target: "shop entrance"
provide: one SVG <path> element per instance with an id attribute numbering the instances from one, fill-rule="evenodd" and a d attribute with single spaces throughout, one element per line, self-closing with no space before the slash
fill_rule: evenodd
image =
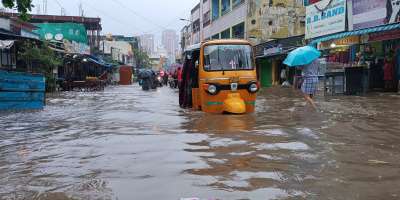
<path id="1" fill-rule="evenodd" d="M 265 59 L 261 59 L 259 60 L 260 70 L 260 79 L 261 85 L 263 88 L 268 87 L 272 87 L 272 62 L 269 60 Z"/>
<path id="2" fill-rule="evenodd" d="M 384 55 L 385 55 L 384 63 L 383 67 L 384 75 L 383 73 L 384 81 L 384 85 L 385 91 L 390 92 L 397 92 L 399 88 L 398 89 L 398 85 L 399 77 L 398 76 L 400 68 L 399 64 L 399 57 L 400 41 L 398 40 L 389 40 L 383 42 Z"/>

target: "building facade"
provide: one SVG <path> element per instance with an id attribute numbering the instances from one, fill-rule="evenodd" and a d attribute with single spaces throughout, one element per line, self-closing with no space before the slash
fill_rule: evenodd
<path id="1" fill-rule="evenodd" d="M 399 91 L 400 79 L 400 6 L 398 1 L 382 0 L 322 0 L 307 2 L 312 4 L 308 5 L 306 9 L 306 30 L 305 37 L 310 45 L 317 47 L 322 53 L 322 57 L 324 61 L 327 72 L 334 71 L 345 79 L 344 84 L 340 91 L 332 89 L 331 93 L 335 94 L 340 93 L 344 93 L 349 95 L 358 94 L 363 94 L 369 91 L 381 91 L 394 92 Z"/>
<path id="2" fill-rule="evenodd" d="M 169 60 L 175 60 L 178 48 L 178 38 L 177 34 L 175 30 L 164 30 L 162 34 L 162 44 L 166 51 L 168 55 Z"/>
<path id="3" fill-rule="evenodd" d="M 190 45 L 191 45 L 191 25 L 187 25 L 185 26 L 181 29 L 180 36 L 181 37 L 180 40 L 180 49 L 181 53 L 184 52 L 185 48 Z"/>
<path id="4" fill-rule="evenodd" d="M 191 11 L 191 19 L 190 17 L 191 25 L 191 39 L 190 44 L 194 44 L 202 42 L 201 41 L 201 7 L 202 3 L 198 3 Z"/>
<path id="5" fill-rule="evenodd" d="M 258 44 L 273 39 L 281 39 L 305 34 L 305 9 L 303 0 L 276 0 L 272 1 L 268 0 L 249 0 L 247 16 L 247 21 L 246 21 L 248 37 L 253 43 Z"/>
<path id="6" fill-rule="evenodd" d="M 154 44 L 155 45 L 154 35 L 152 34 L 146 34 L 139 36 L 140 42 L 140 46 L 143 51 L 150 55 L 154 53 L 155 48 Z"/>
<path id="7" fill-rule="evenodd" d="M 236 38 L 243 39 L 247 38 L 246 29 L 246 21 L 248 1 L 246 0 L 208 0 L 209 5 L 205 6 L 205 11 L 204 15 L 209 15 L 210 18 L 208 23 L 205 24 L 204 39 L 223 39 Z M 205 16 L 206 23 L 208 20 Z"/>
<path id="8" fill-rule="evenodd" d="M 81 24 L 85 27 L 90 52 L 95 52 L 99 49 L 101 31 L 102 31 L 101 20 L 100 18 L 96 18 L 77 16 L 70 16 L 48 15 L 37 15 L 31 14 L 28 22 L 33 24 L 58 23 L 70 23 Z M 0 16 L 13 18 L 18 20 L 19 14 L 17 13 L 13 13 L 1 12 Z"/>
<path id="9" fill-rule="evenodd" d="M 229 39 L 231 38 L 246 39 L 254 44 L 258 44 L 273 39 L 285 38 L 304 34 L 305 18 L 304 0 L 277 0 L 273 1 L 269 0 L 201 0 L 201 2 L 194 7 L 191 12 L 191 26 L 190 43 L 185 42 L 184 45 L 187 46 L 211 39 Z M 188 35 L 182 35 L 182 40 L 188 40 Z"/>
<path id="10" fill-rule="evenodd" d="M 102 52 L 104 56 L 109 56 L 113 61 L 117 61 L 128 65 L 134 65 L 134 59 L 132 49 L 133 49 L 130 43 L 125 41 L 120 41 L 110 40 L 112 41 L 106 40 L 102 40 L 100 43 L 101 49 L 102 47 L 101 52 Z"/>

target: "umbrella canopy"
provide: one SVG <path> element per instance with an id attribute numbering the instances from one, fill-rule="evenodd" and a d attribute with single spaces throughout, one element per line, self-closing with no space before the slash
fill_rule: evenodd
<path id="1" fill-rule="evenodd" d="M 152 70 L 146 69 L 147 70 L 140 71 L 138 75 L 140 79 L 141 78 L 151 78 L 153 76 L 154 72 Z"/>
<path id="2" fill-rule="evenodd" d="M 300 66 L 307 65 L 311 63 L 315 60 L 319 58 L 321 56 L 321 52 L 316 49 L 316 48 L 309 46 L 305 46 L 296 49 L 289 53 L 289 54 L 283 63 L 286 65 L 293 67 L 296 66 Z"/>

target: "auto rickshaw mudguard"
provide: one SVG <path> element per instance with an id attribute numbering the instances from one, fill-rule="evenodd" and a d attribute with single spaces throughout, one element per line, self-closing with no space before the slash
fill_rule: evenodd
<path id="1" fill-rule="evenodd" d="M 227 113 L 236 114 L 242 114 L 246 113 L 246 106 L 245 102 L 241 97 L 239 93 L 230 93 L 224 102 L 223 107 L 223 111 Z"/>

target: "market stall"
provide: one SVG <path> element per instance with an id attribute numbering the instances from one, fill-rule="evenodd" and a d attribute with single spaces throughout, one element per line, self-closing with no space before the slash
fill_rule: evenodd
<path id="1" fill-rule="evenodd" d="M 397 91 L 397 83 L 398 77 L 396 76 L 399 66 L 399 62 L 400 30 L 392 30 L 385 32 L 377 32 L 368 34 L 348 36 L 343 38 L 324 41 L 317 44 L 319 50 L 323 52 L 323 57 L 326 63 L 326 71 L 331 79 L 333 75 L 345 78 L 344 86 L 345 94 L 350 95 L 364 94 L 370 91 L 384 91 L 393 92 Z"/>
<path id="2" fill-rule="evenodd" d="M 400 70 L 399 71 L 400 61 L 400 18 L 398 18 L 398 12 L 393 12 L 393 5 L 387 3 L 387 1 L 367 0 L 351 0 L 345 1 L 335 0 L 314 2 L 306 7 L 306 30 L 305 37 L 309 45 L 316 47 L 323 52 L 323 58 L 326 64 L 326 72 L 330 78 L 339 77 L 344 77 L 344 93 L 349 95 L 360 94 L 364 94 L 370 91 L 376 91 L 395 92 L 399 89 L 398 85 Z M 330 86 L 324 90 L 333 90 Z M 327 91 L 328 94 L 335 91 Z"/>

